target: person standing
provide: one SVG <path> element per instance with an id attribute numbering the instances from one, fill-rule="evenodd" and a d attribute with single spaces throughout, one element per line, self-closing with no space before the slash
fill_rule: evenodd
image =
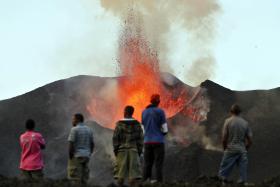
<path id="1" fill-rule="evenodd" d="M 32 180 L 39 180 L 43 178 L 43 168 L 44 166 L 42 154 L 42 149 L 45 149 L 45 141 L 41 134 L 38 132 L 34 132 L 35 126 L 35 121 L 31 119 L 28 119 L 25 124 L 26 130 L 27 131 L 20 136 L 20 145 L 22 150 L 21 155 L 20 164 L 21 174 L 23 179 Z"/>
<path id="2" fill-rule="evenodd" d="M 165 114 L 163 110 L 158 107 L 160 103 L 160 95 L 155 94 L 151 96 L 150 103 L 142 113 L 142 123 L 144 127 L 144 162 L 143 181 L 147 181 L 151 180 L 152 176 L 152 171 L 153 165 L 155 162 L 156 176 L 156 182 L 162 183 L 163 179 L 163 175 L 162 172 L 164 160 L 165 152 L 165 136 L 168 132 L 167 124 Z"/>
<path id="3" fill-rule="evenodd" d="M 93 153 L 94 147 L 93 133 L 91 129 L 84 124 L 84 119 L 83 115 L 78 113 L 73 116 L 72 123 L 73 127 L 72 127 L 68 138 L 69 144 L 69 149 L 68 172 L 68 179 L 74 181 L 72 182 L 77 183 L 86 184 L 89 177 L 89 168 L 88 166 L 91 154 Z"/>
<path id="4" fill-rule="evenodd" d="M 117 181 L 119 186 L 123 186 L 125 178 L 128 177 L 129 181 L 129 186 L 133 187 L 138 185 L 138 180 L 142 178 L 140 166 L 140 155 L 142 154 L 143 146 L 143 131 L 140 122 L 139 122 L 133 118 L 134 107 L 130 106 L 126 106 L 124 110 L 124 119 L 117 121 L 113 136 L 113 147 L 114 153 L 116 157 L 116 168 L 114 177 Z"/>
<path id="5" fill-rule="evenodd" d="M 231 117 L 226 119 L 223 128 L 222 137 L 222 141 L 224 152 L 223 158 L 221 162 L 219 171 L 219 175 L 223 182 L 223 183 L 227 183 L 229 176 L 233 169 L 235 165 L 239 165 L 239 170 L 240 178 L 238 183 L 243 184 L 247 183 L 247 170 L 248 160 L 247 153 L 252 143 L 252 132 L 249 126 L 247 121 L 240 117 L 241 109 L 239 105 L 235 104 L 230 108 Z"/>

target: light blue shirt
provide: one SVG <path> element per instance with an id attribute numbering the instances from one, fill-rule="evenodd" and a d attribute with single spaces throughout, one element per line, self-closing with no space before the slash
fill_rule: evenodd
<path id="1" fill-rule="evenodd" d="M 76 126 L 71 128 L 70 135 L 69 133 L 68 141 L 73 142 L 74 146 L 74 157 L 90 157 L 91 153 L 91 145 L 93 142 L 93 134 L 92 129 L 87 126 L 83 123 L 80 123 Z"/>

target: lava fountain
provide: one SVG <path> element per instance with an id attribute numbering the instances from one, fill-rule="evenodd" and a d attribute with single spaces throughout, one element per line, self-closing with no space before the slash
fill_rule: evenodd
<path id="1" fill-rule="evenodd" d="M 160 71 L 160 64 L 158 59 L 157 52 L 149 47 L 149 43 L 146 40 L 142 31 L 141 26 L 134 16 L 130 16 L 125 23 L 123 31 L 121 33 L 119 41 L 119 55 L 118 64 L 119 72 L 121 76 L 115 79 L 110 80 L 110 86 L 104 86 L 104 93 L 99 96 L 95 95 L 87 109 L 96 121 L 107 128 L 114 128 L 117 120 L 123 117 L 123 108 L 127 105 L 132 105 L 135 109 L 134 117 L 139 120 L 141 120 L 141 114 L 150 101 L 150 96 L 155 93 L 160 94 L 161 98 L 160 107 L 165 110 L 167 118 L 171 117 L 181 111 L 184 113 L 189 114 L 194 111 L 190 108 L 186 109 L 186 106 L 190 98 L 193 93 L 190 94 L 186 88 L 178 88 L 174 89 L 170 86 L 166 85 L 162 80 L 162 75 Z"/>

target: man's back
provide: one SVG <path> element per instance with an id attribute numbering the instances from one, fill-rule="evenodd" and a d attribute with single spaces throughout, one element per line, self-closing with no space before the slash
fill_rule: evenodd
<path id="1" fill-rule="evenodd" d="M 83 123 L 79 123 L 79 124 L 71 129 L 68 140 L 74 143 L 74 156 L 77 157 L 89 157 L 91 153 L 91 145 L 93 141 L 93 133 L 91 129 L 84 124 Z"/>
<path id="2" fill-rule="evenodd" d="M 228 135 L 227 140 L 228 141 L 227 150 L 229 152 L 246 152 L 246 145 L 245 147 L 246 136 L 252 137 L 252 133 L 248 125 L 248 122 L 242 118 L 238 116 L 233 116 L 227 119 L 226 119 L 223 131 L 223 134 L 226 134 L 226 130 Z"/>
<path id="3" fill-rule="evenodd" d="M 140 147 L 142 150 L 143 142 L 143 131 L 141 125 L 137 120 L 133 119 L 125 119 L 117 122 L 117 126 L 116 129 L 114 133 L 113 142 L 114 144 L 119 146 L 118 149 L 136 149 L 136 150 Z"/>
<path id="4" fill-rule="evenodd" d="M 159 108 L 152 105 L 150 105 L 143 111 L 142 116 L 142 123 L 144 127 L 145 133 L 144 138 L 144 142 L 147 143 L 164 143 L 164 134 L 163 134 L 161 129 L 163 124 L 166 123 L 165 114 L 163 110 Z"/>
<path id="5" fill-rule="evenodd" d="M 22 150 L 21 156 L 20 169 L 27 170 L 38 170 L 43 168 L 43 162 L 42 157 L 41 148 L 45 146 L 45 142 L 41 134 L 33 131 L 28 131 L 26 132 L 20 136 L 20 143 Z"/>

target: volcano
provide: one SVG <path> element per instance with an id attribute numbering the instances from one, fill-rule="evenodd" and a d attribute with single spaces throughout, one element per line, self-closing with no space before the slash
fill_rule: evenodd
<path id="1" fill-rule="evenodd" d="M 163 88 L 174 94 L 185 92 L 189 94 L 182 107 L 167 118 L 170 131 L 166 147 L 166 160 L 164 170 L 166 181 L 189 181 L 201 175 L 216 175 L 222 155 L 220 142 L 221 130 L 224 120 L 228 115 L 228 109 L 234 103 L 239 103 L 243 109 L 243 116 L 250 122 L 254 135 L 254 144 L 249 153 L 249 180 L 257 182 L 277 174 L 280 162 L 279 158 L 280 154 L 278 147 L 280 129 L 279 122 L 280 103 L 279 99 L 280 93 L 280 88 L 269 90 L 243 91 L 244 92 L 233 91 L 208 80 L 197 87 L 190 87 L 179 80 L 171 74 L 161 73 L 160 78 Z M 108 105 L 108 95 L 104 94 L 108 87 L 116 81 L 126 77 L 112 78 L 106 78 L 91 76 L 79 76 L 57 81 L 20 96 L 6 100 L 0 101 L 0 123 L 1 127 L 0 138 L 0 174 L 7 176 L 19 176 L 19 159 L 20 155 L 19 138 L 20 134 L 24 132 L 24 123 L 27 118 L 33 118 L 37 123 L 37 130 L 41 131 L 46 140 L 48 146 L 44 152 L 45 168 L 45 176 L 51 178 L 66 178 L 67 152 L 67 137 L 71 127 L 71 120 L 72 114 L 79 112 L 83 113 L 87 120 L 87 125 L 93 129 L 96 146 L 90 165 L 91 171 L 91 180 L 97 184 L 107 184 L 114 179 L 112 174 L 114 165 L 114 159 L 111 142 L 114 125 L 108 126 L 107 122 L 114 121 L 109 115 L 97 116 L 90 109 L 93 101 L 98 101 L 97 110 L 101 103 Z"/>

